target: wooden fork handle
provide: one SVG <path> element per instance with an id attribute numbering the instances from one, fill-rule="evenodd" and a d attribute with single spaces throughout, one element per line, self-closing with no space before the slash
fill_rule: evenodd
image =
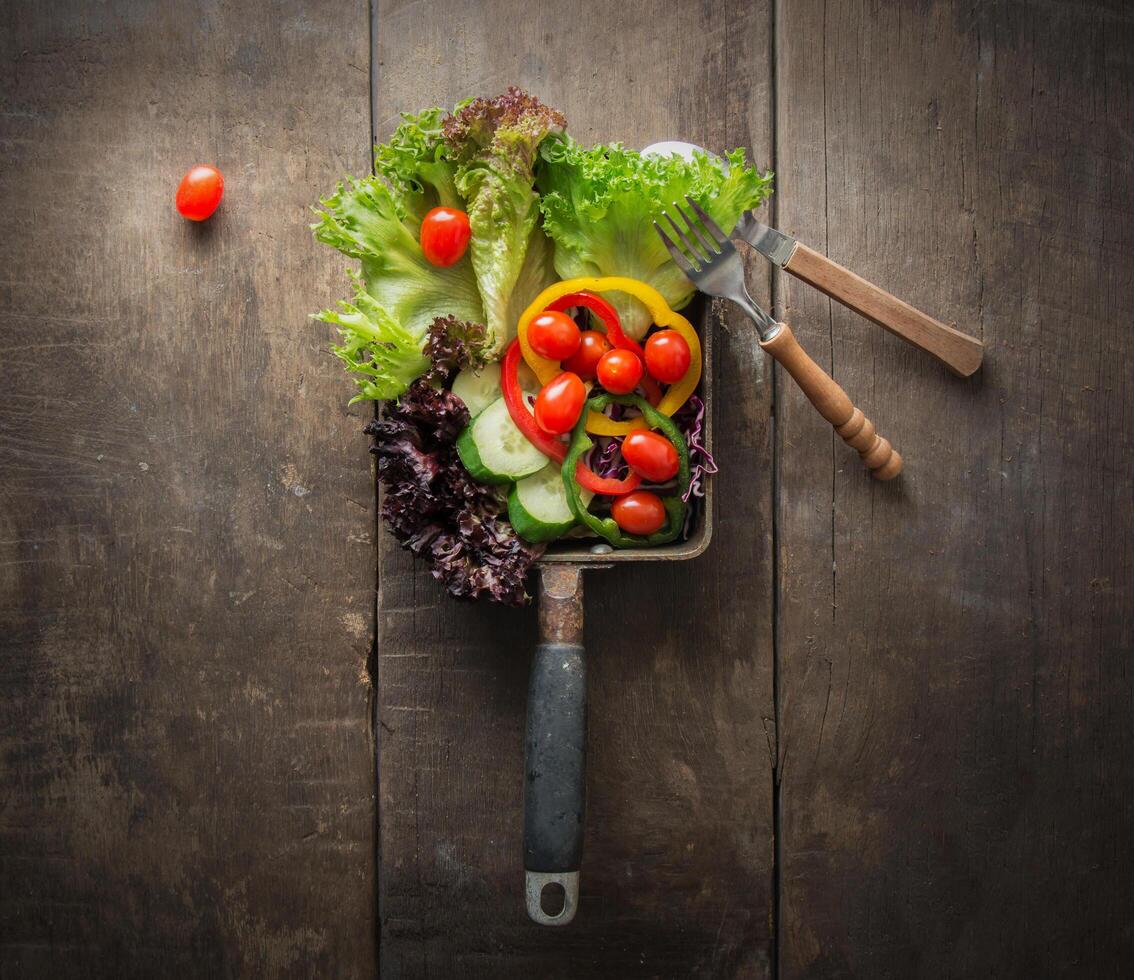
<path id="1" fill-rule="evenodd" d="M 842 388 L 812 360 L 799 344 L 789 326 L 781 323 L 777 332 L 770 339 L 760 342 L 760 346 L 775 358 L 793 378 L 810 401 L 848 445 L 857 451 L 874 478 L 884 481 L 896 477 L 902 470 L 902 457 L 892 447 L 889 441 L 877 434 L 873 423 L 855 406 Z"/>
<path id="2" fill-rule="evenodd" d="M 805 245 L 798 243 L 783 268 L 795 276 L 910 343 L 931 354 L 960 376 L 969 376 L 979 368 L 983 357 L 983 344 L 978 340 L 946 325 L 920 311 Z"/>

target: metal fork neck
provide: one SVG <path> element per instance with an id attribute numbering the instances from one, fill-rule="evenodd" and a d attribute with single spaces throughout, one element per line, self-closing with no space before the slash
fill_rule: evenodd
<path id="1" fill-rule="evenodd" d="M 734 295 L 729 298 L 736 302 L 754 323 L 757 327 L 761 341 L 767 341 L 773 338 L 779 331 L 780 325 L 763 311 L 749 296 L 746 288 L 742 288 L 738 295 Z"/>

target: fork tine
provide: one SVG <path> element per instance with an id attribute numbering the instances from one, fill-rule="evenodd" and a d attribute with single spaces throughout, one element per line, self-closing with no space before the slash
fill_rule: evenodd
<path id="1" fill-rule="evenodd" d="M 676 223 L 671 215 L 667 212 L 663 211 L 663 215 L 672 227 L 688 253 L 692 256 L 699 266 L 707 263 L 711 258 L 714 253 L 710 250 L 707 255 L 703 254 L 693 243 L 682 228 Z"/>
<path id="2" fill-rule="evenodd" d="M 687 195 L 685 199 L 701 221 L 704 227 L 711 233 L 718 243 L 723 245 L 730 238 L 721 229 L 706 211 L 691 197 Z"/>
<path id="3" fill-rule="evenodd" d="M 653 224 L 655 229 L 662 240 L 674 261 L 686 276 L 691 278 L 695 275 L 697 271 L 681 251 L 679 247 L 673 242 L 659 224 L 655 221 Z"/>
<path id="4" fill-rule="evenodd" d="M 690 231 L 712 259 L 721 251 L 721 246 L 713 242 L 702 232 L 695 221 L 675 203 L 672 206 L 682 218 L 688 227 Z"/>

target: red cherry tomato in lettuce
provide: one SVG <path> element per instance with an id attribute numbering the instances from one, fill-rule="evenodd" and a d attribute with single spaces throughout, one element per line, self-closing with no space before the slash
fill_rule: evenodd
<path id="1" fill-rule="evenodd" d="M 645 346 L 645 360 L 649 374 L 660 382 L 671 384 L 680 380 L 688 370 L 691 360 L 691 353 L 687 341 L 676 331 L 668 329 L 656 332 L 647 339 Z"/>
<path id="2" fill-rule="evenodd" d="M 554 361 L 563 361 L 572 357 L 580 347 L 581 339 L 580 331 L 575 321 L 562 312 L 545 311 L 532 320 L 528 328 L 528 342 L 537 354 Z"/>
<path id="3" fill-rule="evenodd" d="M 183 217 L 195 221 L 203 221 L 212 215 L 220 204 L 224 188 L 224 177 L 217 168 L 207 165 L 198 165 L 190 170 L 182 179 L 175 196 L 175 205 L 177 210 Z"/>
<path id="4" fill-rule="evenodd" d="M 655 483 L 663 483 L 673 478 L 678 471 L 679 463 L 677 451 L 668 439 L 652 431 L 642 430 L 634 430 L 626 436 L 621 446 L 622 455 L 631 468 L 646 480 Z"/>
<path id="5" fill-rule="evenodd" d="M 471 230 L 468 215 L 464 212 L 456 209 L 444 207 L 435 207 L 428 212 L 421 223 L 420 244 L 426 259 L 435 266 L 445 267 L 453 265 L 464 256 L 471 236 Z"/>
<path id="6" fill-rule="evenodd" d="M 586 397 L 586 391 L 582 381 L 577 374 L 566 371 L 557 376 L 537 394 L 534 413 L 537 424 L 545 431 L 552 434 L 562 434 L 572 429 L 580 416 Z"/>
<path id="7" fill-rule="evenodd" d="M 623 349 L 614 349 L 603 355 L 596 368 L 596 377 L 600 384 L 609 392 L 616 394 L 627 394 L 633 391 L 640 382 L 644 372 L 642 363 L 638 356 L 631 351 Z"/>
<path id="8" fill-rule="evenodd" d="M 597 365 L 600 359 L 611 349 L 611 345 L 601 331 L 587 330 L 580 333 L 580 342 L 578 350 L 562 364 L 563 368 L 576 374 L 584 380 L 591 380 L 595 378 Z"/>
<path id="9" fill-rule="evenodd" d="M 652 492 L 639 490 L 618 498 L 611 504 L 611 515 L 620 528 L 629 534 L 648 535 L 657 531 L 666 523 L 666 511 L 661 498 Z"/>

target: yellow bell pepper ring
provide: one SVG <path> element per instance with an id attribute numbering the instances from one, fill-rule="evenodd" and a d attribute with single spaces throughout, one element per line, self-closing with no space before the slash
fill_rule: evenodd
<path id="1" fill-rule="evenodd" d="M 600 293 L 614 291 L 624 292 L 641 301 L 650 313 L 656 326 L 672 328 L 684 338 L 690 348 L 690 364 L 685 374 L 667 390 L 655 410 L 670 417 L 691 397 L 699 382 L 702 369 L 702 354 L 698 335 L 686 318 L 670 308 L 659 292 L 648 284 L 630 278 L 613 276 L 609 277 L 580 277 L 553 284 L 540 293 L 519 318 L 517 333 L 523 358 L 544 386 L 562 371 L 559 363 L 541 356 L 532 349 L 528 340 L 528 329 L 532 320 L 556 300 L 571 293 L 585 291 Z M 642 418 L 625 421 L 615 421 L 593 410 L 588 414 L 586 430 L 597 435 L 623 436 L 634 430 L 648 427 Z"/>

